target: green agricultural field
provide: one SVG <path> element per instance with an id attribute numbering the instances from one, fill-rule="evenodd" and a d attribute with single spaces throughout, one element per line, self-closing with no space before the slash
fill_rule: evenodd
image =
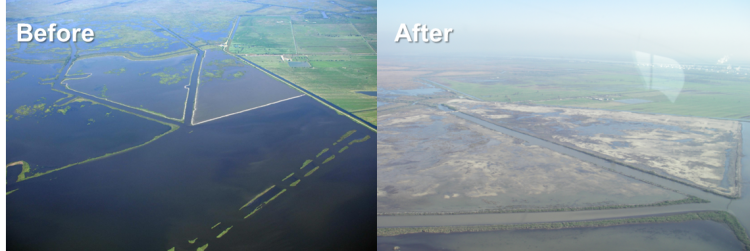
<path id="1" fill-rule="evenodd" d="M 245 57 L 251 61 L 308 90 L 373 124 L 377 124 L 376 111 L 362 111 L 376 108 L 376 97 L 357 93 L 357 91 L 377 91 L 377 56 L 324 55 L 311 55 L 307 58 L 312 67 L 308 68 L 298 67 L 291 67 L 279 57 L 259 56 Z"/>
<path id="2" fill-rule="evenodd" d="M 374 53 L 360 33 L 351 23 L 322 23 L 294 22 L 295 34 L 295 39 L 300 53 L 314 54 L 317 53 Z"/>
<path id="3" fill-rule="evenodd" d="M 229 52 L 240 54 L 297 54 L 292 31 L 291 18 L 282 16 L 248 16 L 246 17 L 241 17 L 229 48 Z"/>
<path id="4" fill-rule="evenodd" d="M 692 70 L 685 70 L 684 86 L 673 103 L 661 91 L 646 88 L 637 69 L 631 64 L 594 63 L 580 64 L 566 64 L 558 62 L 543 62 L 539 63 L 522 62 L 505 67 L 513 70 L 495 70 L 499 73 L 467 76 L 438 76 L 425 78 L 486 101 L 513 102 L 527 102 L 535 104 L 581 107 L 694 116 L 750 119 L 750 112 L 747 108 L 748 102 L 744 94 L 750 92 L 749 77 L 722 73 L 709 73 Z M 627 104 L 618 100 L 635 99 L 644 102 L 637 104 Z"/>

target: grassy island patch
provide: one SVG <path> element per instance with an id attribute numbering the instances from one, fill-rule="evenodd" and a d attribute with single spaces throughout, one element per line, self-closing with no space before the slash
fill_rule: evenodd
<path id="1" fill-rule="evenodd" d="M 279 196 L 285 192 L 286 192 L 286 189 L 283 189 L 271 198 L 266 201 L 265 200 L 265 204 L 267 204 L 274 200 Z"/>
<path id="2" fill-rule="evenodd" d="M 335 157 L 335 155 L 331 155 L 331 156 L 324 160 L 322 164 L 324 164 L 334 159 Z"/>
<path id="3" fill-rule="evenodd" d="M 349 131 L 340 137 L 340 139 L 336 141 L 336 142 L 332 144 L 335 145 L 339 143 L 344 140 L 350 136 L 357 131 L 355 130 L 351 130 Z"/>
<path id="4" fill-rule="evenodd" d="M 367 135 L 366 136 L 360 139 L 352 140 L 350 143 L 349 141 L 349 145 L 351 145 L 355 143 L 359 143 L 367 141 L 367 140 L 371 138 L 369 137 L 371 136 Z"/>
<path id="5" fill-rule="evenodd" d="M 305 161 L 300 169 L 302 169 L 313 161 L 314 160 L 309 159 Z"/>
<path id="6" fill-rule="evenodd" d="M 209 244 L 207 243 L 203 246 L 199 247 L 196 251 L 205 251 L 207 248 Z"/>
<path id="7" fill-rule="evenodd" d="M 220 233 L 216 238 L 220 238 L 226 234 L 233 226 L 231 226 L 229 227 Z"/>
<path id="8" fill-rule="evenodd" d="M 326 148 L 324 149 L 319 153 L 316 155 L 316 158 L 321 156 L 323 154 L 329 150 L 329 148 Z"/>
<path id="9" fill-rule="evenodd" d="M 103 72 L 106 74 L 113 74 L 120 75 L 120 74 L 125 72 L 126 71 L 125 68 L 120 68 L 118 69 L 114 69 L 109 71 Z"/>
<path id="10" fill-rule="evenodd" d="M 6 80 L 6 84 L 10 83 L 10 82 L 20 78 L 26 75 L 27 74 L 26 72 L 18 71 L 17 70 L 15 71 L 8 72 L 11 73 L 7 75 L 13 75 L 12 77 Z"/>
<path id="11" fill-rule="evenodd" d="M 291 187 L 295 187 L 301 180 L 299 179 L 295 181 L 290 184 Z"/>
<path id="12" fill-rule="evenodd" d="M 6 192 L 6 196 L 20 189 L 17 189 L 19 188 L 9 191 Z"/>
<path id="13" fill-rule="evenodd" d="M 311 170 L 304 175 L 304 177 L 308 177 L 309 176 L 317 170 L 319 169 L 319 166 L 317 166 Z"/>
<path id="14" fill-rule="evenodd" d="M 180 73 L 172 74 L 171 75 L 163 72 L 158 72 L 160 73 L 155 73 L 150 76 L 159 77 L 160 79 L 159 83 L 162 84 L 170 85 L 178 83 L 182 80 L 187 78 L 187 76 Z"/>
<path id="15" fill-rule="evenodd" d="M 241 210 L 249 205 L 263 195 L 275 187 L 275 185 L 272 185 L 265 190 L 258 194 L 252 199 L 242 206 L 239 210 Z"/>
<path id="16" fill-rule="evenodd" d="M 340 153 L 341 153 L 349 148 L 347 147 L 349 146 L 345 146 L 338 151 Z"/>

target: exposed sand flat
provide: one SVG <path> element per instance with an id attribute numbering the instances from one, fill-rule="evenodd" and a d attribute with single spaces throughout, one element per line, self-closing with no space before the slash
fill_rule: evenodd
<path id="1" fill-rule="evenodd" d="M 638 168 L 644 169 L 726 195 L 735 196 L 739 193 L 739 178 L 738 174 L 741 125 L 735 121 L 666 115 L 644 114 L 629 112 L 537 106 L 464 100 L 452 100 L 446 103 L 464 113 L 480 117 L 504 126 L 578 149 L 611 158 Z"/>
<path id="2" fill-rule="evenodd" d="M 682 199 L 683 195 L 647 184 L 539 146 L 528 145 L 523 141 L 458 118 L 447 112 L 423 106 L 412 106 L 412 108 L 379 113 L 377 202 L 379 213 L 428 212 L 448 212 L 496 209 L 575 207 L 626 204 L 646 204 L 660 201 Z"/>

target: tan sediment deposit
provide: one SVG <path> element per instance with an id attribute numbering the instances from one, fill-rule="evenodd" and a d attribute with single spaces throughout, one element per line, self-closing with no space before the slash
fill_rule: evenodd
<path id="1" fill-rule="evenodd" d="M 377 184 L 377 201 L 378 213 L 429 212 L 450 212 L 495 209 L 578 207 L 629 204 L 644 204 L 667 200 L 682 199 L 683 195 L 647 184 L 539 146 L 527 145 L 524 141 L 483 127 L 430 107 L 416 105 L 406 108 L 379 113 Z"/>
<path id="2" fill-rule="evenodd" d="M 446 104 L 460 111 L 512 129 L 593 154 L 615 160 L 633 167 L 653 172 L 657 174 L 721 194 L 735 196 L 739 194 L 739 175 L 741 140 L 741 124 L 735 121 L 705 118 L 587 109 L 553 107 L 464 100 L 451 100 Z"/>

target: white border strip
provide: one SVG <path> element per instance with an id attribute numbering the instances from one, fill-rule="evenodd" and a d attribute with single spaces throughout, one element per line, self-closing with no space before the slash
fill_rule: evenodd
<path id="1" fill-rule="evenodd" d="M 268 106 L 282 102 L 297 98 L 304 96 L 306 96 L 306 94 L 301 94 L 303 95 L 296 96 L 289 98 L 277 101 L 263 105 L 244 110 L 237 112 L 225 115 L 211 119 L 203 121 L 194 124 L 192 125 L 196 125 L 208 122 L 222 118 L 234 115 L 256 109 Z"/>

